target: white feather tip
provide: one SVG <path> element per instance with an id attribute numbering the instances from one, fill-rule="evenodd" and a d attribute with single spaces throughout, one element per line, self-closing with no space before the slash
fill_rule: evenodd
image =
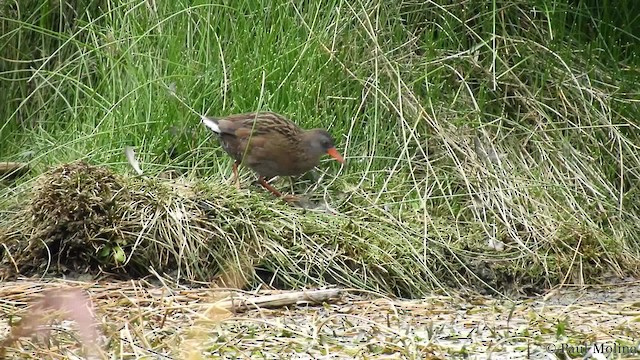
<path id="1" fill-rule="evenodd" d="M 209 128 L 213 131 L 217 133 L 220 133 L 220 131 L 219 127 L 215 122 L 203 115 L 201 115 L 201 120 L 204 125 Z"/>
<path id="2" fill-rule="evenodd" d="M 138 160 L 136 159 L 133 147 L 129 146 L 125 146 L 125 154 L 128 161 L 131 166 L 138 175 L 142 175 L 143 173 L 140 167 Z"/>

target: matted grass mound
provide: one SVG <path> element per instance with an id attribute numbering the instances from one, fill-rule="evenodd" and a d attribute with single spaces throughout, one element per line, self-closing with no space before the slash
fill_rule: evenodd
<path id="1" fill-rule="evenodd" d="M 248 196 L 224 184 L 193 184 L 164 180 L 116 175 L 107 168 L 88 165 L 85 161 L 63 165 L 40 176 L 21 209 L 14 213 L 0 234 L 0 243 L 6 248 L 2 257 L 3 279 L 16 274 L 74 273 L 89 271 L 125 272 L 130 275 L 144 275 L 150 272 L 171 273 L 176 277 L 191 280 L 211 280 L 219 276 L 227 285 L 242 287 L 260 280 L 255 272 L 270 284 L 285 287 L 293 287 L 331 283 L 410 296 L 426 293 L 434 288 L 430 269 L 438 269 L 434 248 L 416 249 L 412 241 L 421 238 L 411 226 L 399 227 L 391 221 L 374 223 L 365 219 L 311 212 L 289 206 L 269 196 Z"/>
<path id="2" fill-rule="evenodd" d="M 240 192 L 219 180 L 205 181 L 168 180 L 115 174 L 107 168 L 74 161 L 42 174 L 31 189 L 13 192 L 17 209 L 0 221 L 0 276 L 4 279 L 20 275 L 71 274 L 106 272 L 134 276 L 169 273 L 175 280 L 212 281 L 231 287 L 253 287 L 262 282 L 282 289 L 332 284 L 408 297 L 422 297 L 436 289 L 471 286 L 494 291 L 510 290 L 532 292 L 566 281 L 597 283 L 604 276 L 617 271 L 615 264 L 625 264 L 621 272 L 628 273 L 632 260 L 616 242 L 602 242 L 595 231 L 568 219 L 554 228 L 545 241 L 537 241 L 526 252 L 520 250 L 521 244 L 507 236 L 501 236 L 502 242 L 492 242 L 478 223 L 449 221 L 445 218 L 412 216 L 395 217 L 382 206 L 367 206 L 367 193 L 354 189 L 344 202 L 337 205 L 338 215 L 310 211 L 290 206 L 261 191 L 256 195 L 244 189 Z"/>
<path id="3" fill-rule="evenodd" d="M 133 275 L 148 274 L 148 266 L 160 271 L 186 270 L 192 279 L 206 278 L 203 273 L 195 275 L 190 272 L 195 268 L 209 271 L 212 276 L 217 270 L 213 254 L 221 251 L 215 240 L 222 238 L 223 228 L 215 226 L 189 226 L 203 223 L 209 212 L 199 205 L 196 193 L 187 186 L 165 181 L 131 178 L 116 175 L 107 168 L 89 165 L 82 161 L 63 165 L 39 177 L 31 193 L 31 199 L 22 210 L 17 212 L 3 239 L 8 250 L 3 260 L 12 264 L 11 268 L 23 274 L 53 272 L 82 272 L 98 268 L 108 271 L 124 271 Z M 207 209 L 214 209 L 217 204 L 210 204 Z M 220 195 L 224 191 L 222 187 L 216 191 Z M 223 195 L 216 198 L 224 202 Z"/>

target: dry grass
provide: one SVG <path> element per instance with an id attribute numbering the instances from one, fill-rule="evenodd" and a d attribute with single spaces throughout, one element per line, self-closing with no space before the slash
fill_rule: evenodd
<path id="1" fill-rule="evenodd" d="M 554 234 L 561 242 L 527 240 L 526 244 L 485 237 L 482 226 L 462 221 L 451 222 L 439 217 L 421 218 L 419 209 L 413 213 L 408 209 L 398 217 L 383 206 L 368 203 L 371 197 L 361 190 L 347 191 L 325 199 L 337 209 L 336 215 L 292 207 L 258 190 L 257 194 L 248 186 L 240 191 L 221 182 L 182 177 L 174 180 L 116 174 L 108 167 L 91 165 L 81 161 L 58 166 L 11 192 L 7 202 L 14 204 L 0 221 L 0 278 L 11 279 L 17 275 L 78 274 L 115 273 L 127 278 L 152 274 L 167 274 L 177 280 L 212 281 L 236 288 L 254 288 L 261 284 L 283 289 L 313 286 L 336 285 L 410 298 L 427 296 L 435 290 L 445 292 L 452 287 L 473 287 L 494 292 L 537 293 L 542 288 L 558 283 L 600 282 L 606 274 L 634 273 L 633 254 L 622 251 L 622 244 L 613 242 L 606 247 L 592 237 L 585 227 L 570 219 L 554 228 Z M 625 262 L 623 269 L 603 253 Z M 517 249 L 527 244 L 533 248 L 525 253 Z"/>
<path id="2" fill-rule="evenodd" d="M 264 283 L 281 288 L 332 284 L 406 296 L 421 296 L 440 286 L 440 278 L 456 278 L 433 273 L 433 268 L 446 270 L 447 263 L 438 266 L 439 248 L 430 246 L 417 235 L 419 223 L 380 218 L 381 209 L 359 208 L 335 215 L 292 207 L 263 193 L 256 195 L 246 190 L 240 192 L 222 183 L 209 184 L 203 181 L 172 180 L 116 175 L 109 168 L 76 162 L 57 167 L 37 178 L 33 187 L 24 187 L 14 195 L 22 200 L 0 224 L 0 242 L 5 250 L 0 259 L 0 275 L 5 279 L 19 275 L 110 272 L 127 276 L 146 275 L 154 272 L 170 274 L 178 280 L 210 281 L 215 280 L 240 288 Z M 374 216 L 381 221 L 372 222 Z"/>
<path id="3" fill-rule="evenodd" d="M 634 319 L 638 314 L 635 296 L 640 290 L 637 284 L 620 284 L 615 287 L 576 290 L 560 289 L 543 298 L 516 301 L 498 300 L 482 296 L 432 296 L 421 300 L 406 301 L 352 294 L 319 306 L 300 305 L 288 308 L 262 309 L 235 314 L 218 306 L 229 297 L 276 293 L 267 291 L 245 293 L 213 288 L 187 289 L 175 286 L 155 286 L 145 281 L 111 282 L 83 282 L 56 280 L 44 282 L 23 280 L 4 284 L 0 291 L 0 309 L 2 321 L 2 339 L 8 335 L 10 324 L 29 313 L 26 307 L 51 289 L 82 289 L 92 301 L 102 336 L 98 340 L 102 358 L 119 359 L 200 359 L 213 357 L 270 359 L 281 358 L 311 359 L 328 358 L 426 359 L 455 355 L 476 358 L 540 358 L 547 355 L 551 358 L 584 355 L 579 348 L 567 353 L 546 351 L 552 346 L 595 344 L 630 346 L 640 335 L 640 327 Z M 26 359 L 72 359 L 82 355 L 76 328 L 68 321 L 58 321 L 46 327 L 50 332 L 49 340 L 21 338 L 7 348 L 7 357 Z"/>

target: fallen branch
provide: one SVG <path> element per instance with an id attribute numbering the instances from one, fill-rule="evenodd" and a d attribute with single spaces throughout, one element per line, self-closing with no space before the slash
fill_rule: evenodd
<path id="1" fill-rule="evenodd" d="M 252 297 L 247 297 L 243 296 L 221 301 L 216 304 L 217 307 L 231 311 L 236 312 L 244 311 L 254 309 L 272 307 L 281 307 L 294 304 L 317 304 L 341 297 L 339 296 L 345 291 L 341 289 L 324 289 L 322 290 L 309 290 L 293 292 L 289 292 L 281 294 Z"/>
<path id="2" fill-rule="evenodd" d="M 27 173 L 30 169 L 29 164 L 25 163 L 11 162 L 0 162 L 0 179 L 9 179 L 13 178 L 18 177 Z"/>

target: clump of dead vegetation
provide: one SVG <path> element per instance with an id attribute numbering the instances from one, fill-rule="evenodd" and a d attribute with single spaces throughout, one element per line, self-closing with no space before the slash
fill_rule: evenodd
<path id="1" fill-rule="evenodd" d="M 207 218 L 219 208 L 215 198 L 201 204 L 196 191 L 188 186 L 166 181 L 121 177 L 104 167 L 90 165 L 82 161 L 62 165 L 44 174 L 37 179 L 25 207 L 16 213 L 0 240 L 5 246 L 3 261 L 9 270 L 5 275 L 13 273 L 58 273 L 81 272 L 100 269 L 111 272 L 126 272 L 132 275 L 148 273 L 148 267 L 163 271 L 186 270 L 191 278 L 205 278 L 204 273 L 215 274 L 215 264 L 219 263 L 212 256 L 221 249 L 216 241 L 224 231 L 224 227 L 203 225 Z M 196 268 L 202 271 L 196 276 L 191 272 Z M 224 201 L 221 195 L 216 199 Z M 205 264 L 214 264 L 211 268 Z"/>
<path id="2" fill-rule="evenodd" d="M 104 255 L 112 255 L 114 262 L 125 260 L 120 257 L 118 223 L 121 218 L 123 204 L 132 200 L 131 195 L 118 177 L 106 168 L 91 166 L 84 162 L 78 162 L 58 167 L 40 178 L 34 189 L 34 195 L 24 214 L 31 230 L 30 246 L 24 254 L 27 261 L 29 256 L 41 256 L 43 250 L 51 256 L 50 262 L 59 267 L 70 267 L 77 268 L 96 260 L 102 263 L 109 263 Z"/>
<path id="3" fill-rule="evenodd" d="M 31 190 L 25 190 L 23 207 L 13 213 L 0 232 L 0 242 L 4 249 L 1 260 L 3 278 L 33 274 L 72 274 L 101 271 L 132 276 L 154 273 L 166 273 L 177 279 L 204 281 L 216 279 L 226 286 L 241 287 L 262 282 L 273 286 L 289 288 L 330 283 L 412 296 L 432 290 L 434 283 L 430 281 L 427 268 L 435 263 L 437 256 L 425 260 L 423 248 L 419 253 L 385 239 L 406 239 L 407 244 L 420 238 L 401 235 L 403 231 L 417 231 L 409 227 L 401 228 L 391 221 L 373 224 L 365 219 L 294 208 L 267 195 L 247 195 L 221 183 L 212 184 L 119 175 L 104 167 L 90 165 L 81 161 L 62 165 L 40 176 Z M 427 255 L 437 253 L 437 248 L 428 249 Z M 422 267 L 412 266 L 420 260 Z"/>
<path id="4" fill-rule="evenodd" d="M 383 207 L 367 205 L 367 194 L 359 190 L 351 191 L 344 203 L 335 205 L 340 213 L 330 214 L 292 207 L 259 191 L 254 194 L 249 187 L 240 191 L 220 181 L 175 179 L 171 180 L 139 176 L 118 175 L 108 168 L 80 161 L 59 166 L 35 179 L 33 188 L 22 187 L 14 192 L 14 210 L 0 221 L 0 279 L 14 278 L 19 275 L 75 275 L 104 272 L 136 277 L 150 274 L 168 276 L 178 281 L 215 281 L 227 287 L 250 288 L 262 284 L 285 289 L 332 284 L 407 297 L 421 297 L 437 289 L 469 286 L 491 291 L 535 292 L 558 283 L 595 281 L 608 271 L 601 258 L 602 246 L 589 231 L 568 225 L 556 229 L 556 236 L 564 240 L 561 248 L 551 241 L 535 242 L 536 251 L 526 256 L 514 249 L 525 244 L 503 241 L 487 242 L 483 229 L 473 224 L 453 222 L 434 216 L 425 224 L 420 216 L 396 218 Z M 452 237 L 464 229 L 465 237 L 442 241 L 444 235 Z M 607 247 L 612 256 L 621 251 L 614 243 Z M 581 253 L 562 250 L 568 246 L 582 249 Z"/>

